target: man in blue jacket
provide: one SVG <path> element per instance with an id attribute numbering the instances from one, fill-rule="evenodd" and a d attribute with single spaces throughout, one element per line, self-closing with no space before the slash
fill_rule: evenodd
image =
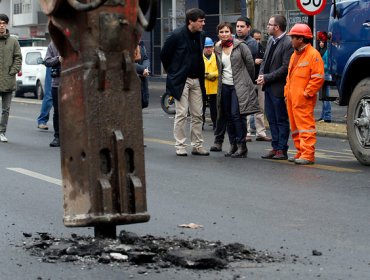
<path id="1" fill-rule="evenodd" d="M 141 81 L 141 100 L 142 108 L 147 108 L 149 105 L 149 94 L 148 81 L 147 77 L 148 77 L 150 73 L 149 69 L 150 63 L 144 43 L 141 39 L 138 44 L 138 45 L 140 49 L 140 60 L 136 61 L 135 66 L 136 64 L 136 71 Z"/>
<path id="2" fill-rule="evenodd" d="M 174 132 L 176 155 L 181 156 L 187 156 L 186 145 L 186 138 L 185 129 L 188 112 L 190 112 L 191 120 L 191 136 L 192 154 L 197 155 L 208 156 L 209 152 L 203 147 L 202 122 L 202 105 L 203 107 L 202 95 L 205 95 L 204 78 L 204 64 L 202 55 L 205 37 L 202 33 L 205 22 L 205 13 L 197 7 L 186 11 L 186 24 L 182 27 L 175 29 L 167 38 L 162 48 L 160 56 L 163 66 L 167 74 L 166 89 L 175 99 L 176 113 L 174 123 Z"/>

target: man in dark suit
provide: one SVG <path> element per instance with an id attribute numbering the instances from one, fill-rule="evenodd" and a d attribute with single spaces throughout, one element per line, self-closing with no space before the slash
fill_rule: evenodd
<path id="1" fill-rule="evenodd" d="M 160 57 L 164 68 L 167 73 L 166 89 L 175 99 L 176 113 L 174 123 L 174 137 L 176 141 L 175 147 L 177 156 L 187 156 L 186 145 L 186 138 L 185 129 L 187 116 L 189 110 L 191 118 L 191 142 L 193 155 L 199 155 L 208 156 L 209 152 L 203 147 L 202 122 L 202 112 L 203 100 L 202 95 L 205 95 L 204 78 L 204 74 L 203 49 L 205 37 L 202 33 L 205 22 L 205 13 L 197 7 L 186 11 L 186 24 L 182 27 L 176 29 L 169 34 L 161 50 Z"/>
<path id="2" fill-rule="evenodd" d="M 289 124 L 289 120 L 286 106 L 284 98 L 284 88 L 288 71 L 288 66 L 293 50 L 290 37 L 286 35 L 286 29 L 287 23 L 286 18 L 282 15 L 274 15 L 269 20 L 267 26 L 270 37 L 267 43 L 266 51 L 264 57 L 257 80 L 257 84 L 263 85 L 263 89 L 265 92 L 265 110 L 271 131 L 272 141 L 272 150 L 261 157 L 264 159 L 269 159 L 284 160 L 288 159 L 287 155 L 289 134 L 290 133 Z"/>

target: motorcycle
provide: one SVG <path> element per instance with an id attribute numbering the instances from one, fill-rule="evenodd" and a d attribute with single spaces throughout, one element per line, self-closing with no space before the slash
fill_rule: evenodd
<path id="1" fill-rule="evenodd" d="M 175 98 L 172 96 L 167 92 L 165 92 L 161 97 L 161 106 L 164 112 L 168 114 L 174 114 L 176 113 L 175 106 Z"/>

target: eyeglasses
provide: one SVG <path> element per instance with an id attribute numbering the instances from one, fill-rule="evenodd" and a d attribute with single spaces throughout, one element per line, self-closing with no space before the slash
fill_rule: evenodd
<path id="1" fill-rule="evenodd" d="M 267 26 L 276 26 L 278 25 L 274 24 L 268 23 Z"/>

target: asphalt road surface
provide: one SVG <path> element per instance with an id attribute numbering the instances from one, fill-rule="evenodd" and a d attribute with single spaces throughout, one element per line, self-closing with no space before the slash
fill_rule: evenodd
<path id="1" fill-rule="evenodd" d="M 370 279 L 370 193 L 368 168 L 359 164 L 353 156 L 346 140 L 331 138 L 318 138 L 316 164 L 311 166 L 296 166 L 285 161 L 263 160 L 259 157 L 269 149 L 269 143 L 255 141 L 248 144 L 249 151 L 247 159 L 224 158 L 223 153 L 213 153 L 208 157 L 191 156 L 183 157 L 176 157 L 172 133 L 173 116 L 164 114 L 160 107 L 159 97 L 163 90 L 160 86 L 151 89 L 150 107 L 143 111 L 147 194 L 148 210 L 152 219 L 147 223 L 117 227 L 117 232 L 124 229 L 142 235 L 149 234 L 162 237 L 197 238 L 227 243 L 238 242 L 259 250 L 286 256 L 286 261 L 272 264 L 256 263 L 234 264 L 223 270 L 194 270 L 179 268 L 172 268 L 155 271 L 145 267 L 97 264 L 93 266 L 69 263 L 45 264 L 22 247 L 27 240 L 22 233 L 31 233 L 34 237 L 39 232 L 46 232 L 58 237 L 69 237 L 72 232 L 81 235 L 93 235 L 93 228 L 65 228 L 62 222 L 63 210 L 59 148 L 50 148 L 48 144 L 52 139 L 52 123 L 48 132 L 36 130 L 36 120 L 40 106 L 36 103 L 13 102 L 7 135 L 9 143 L 0 143 L 1 212 L 0 279 L 259 279 Z M 212 128 L 206 124 L 204 133 L 205 147 L 209 148 L 213 141 Z M 199 229 L 180 229 L 177 225 L 191 223 L 202 225 Z M 320 256 L 313 256 L 313 249 L 322 252 Z"/>

